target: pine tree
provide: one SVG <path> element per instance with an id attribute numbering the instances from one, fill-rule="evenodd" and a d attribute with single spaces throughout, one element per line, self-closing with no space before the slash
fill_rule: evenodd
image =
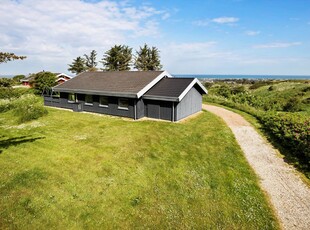
<path id="1" fill-rule="evenodd" d="M 9 61 L 16 60 L 22 60 L 26 58 L 26 56 L 18 56 L 13 53 L 4 52 L 0 52 L 0 64 L 3 63 L 5 63 Z"/>
<path id="2" fill-rule="evenodd" d="M 106 52 L 101 62 L 103 63 L 104 69 L 104 70 L 109 71 L 125 71 L 130 70 L 130 66 L 132 58 L 132 49 L 127 46 L 123 45 L 116 45 Z"/>
<path id="3" fill-rule="evenodd" d="M 80 56 L 75 59 L 74 58 L 72 64 L 69 64 L 69 68 L 68 69 L 70 72 L 78 74 L 83 72 L 87 69 L 86 67 L 85 60 L 81 57 Z"/>
<path id="4" fill-rule="evenodd" d="M 136 56 L 134 66 L 137 69 L 141 71 L 146 71 L 159 70 L 163 67 L 162 66 L 160 62 L 159 50 L 155 47 L 149 48 L 147 44 L 144 44 L 144 46 L 139 48 L 141 49 L 135 53 L 137 54 Z"/>
<path id="5" fill-rule="evenodd" d="M 89 56 L 85 54 L 84 53 L 85 60 L 85 64 L 88 72 L 89 71 L 95 71 L 97 70 L 96 65 L 97 67 L 98 62 L 96 62 L 96 60 L 97 52 L 94 50 L 92 50 Z"/>

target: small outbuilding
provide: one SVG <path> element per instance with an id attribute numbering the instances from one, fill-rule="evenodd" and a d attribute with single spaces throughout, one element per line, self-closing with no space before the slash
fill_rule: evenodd
<path id="1" fill-rule="evenodd" d="M 178 121 L 202 110 L 202 95 L 207 93 L 207 91 L 197 78 L 174 78 L 166 71 L 131 71 L 101 72 L 97 72 L 85 72 L 53 88 L 53 93 L 44 97 L 45 105 L 70 109 L 77 111 L 85 111 L 139 119 L 143 117 L 147 117 L 172 121 Z"/>

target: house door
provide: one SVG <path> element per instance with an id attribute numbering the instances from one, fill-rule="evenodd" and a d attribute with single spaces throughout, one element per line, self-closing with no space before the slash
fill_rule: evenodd
<path id="1" fill-rule="evenodd" d="M 149 101 L 149 103 L 147 105 L 147 116 L 151 118 L 161 119 L 160 118 L 160 106 L 158 102 L 154 101 Z"/>

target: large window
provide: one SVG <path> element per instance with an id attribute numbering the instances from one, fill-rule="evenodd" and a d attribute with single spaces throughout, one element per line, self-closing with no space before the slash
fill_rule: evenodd
<path id="1" fill-rule="evenodd" d="M 100 96 L 99 102 L 99 106 L 102 107 L 108 107 L 108 97 L 104 96 Z"/>
<path id="2" fill-rule="evenodd" d="M 68 96 L 68 102 L 73 103 L 76 101 L 76 95 L 73 93 L 69 93 Z"/>
<path id="3" fill-rule="evenodd" d="M 129 103 L 128 99 L 124 98 L 120 98 L 118 101 L 118 109 L 121 109 L 128 110 L 129 104 Z"/>
<path id="4" fill-rule="evenodd" d="M 85 95 L 85 105 L 93 105 L 93 96 L 91 95 Z"/>

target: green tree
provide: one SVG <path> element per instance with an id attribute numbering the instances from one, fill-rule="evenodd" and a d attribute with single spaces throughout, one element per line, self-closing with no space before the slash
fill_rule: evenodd
<path id="1" fill-rule="evenodd" d="M 116 45 L 106 52 L 101 62 L 103 63 L 104 69 L 104 70 L 109 71 L 125 71 L 130 70 L 130 66 L 132 58 L 132 49 L 127 46 L 123 45 Z"/>
<path id="2" fill-rule="evenodd" d="M 0 87 L 12 87 L 13 84 L 13 80 L 8 78 L 0 78 Z"/>
<path id="3" fill-rule="evenodd" d="M 83 72 L 86 71 L 87 68 L 86 67 L 85 60 L 81 57 L 80 56 L 75 59 L 74 58 L 72 64 L 69 64 L 69 68 L 68 69 L 70 72 L 78 74 Z"/>
<path id="4" fill-rule="evenodd" d="M 13 53 L 4 52 L 0 52 L 0 64 L 3 63 L 5 63 L 9 61 L 16 60 L 22 60 L 26 58 L 26 56 L 18 56 Z"/>
<path id="5" fill-rule="evenodd" d="M 13 82 L 14 80 L 15 84 L 20 84 L 20 80 L 25 78 L 27 76 L 23 75 L 17 75 L 13 77 Z"/>
<path id="6" fill-rule="evenodd" d="M 85 64 L 88 72 L 89 71 L 97 71 L 96 65 L 97 67 L 98 62 L 96 62 L 96 60 L 97 52 L 94 50 L 92 50 L 89 56 L 85 54 L 84 53 L 85 60 Z"/>
<path id="7" fill-rule="evenodd" d="M 33 81 L 30 83 L 37 92 L 38 93 L 43 93 L 48 91 L 52 89 L 51 88 L 57 84 L 56 79 L 56 75 L 50 72 L 40 72 L 36 74 L 35 73 Z"/>
<path id="8" fill-rule="evenodd" d="M 135 68 L 141 71 L 145 71 L 160 70 L 162 67 L 160 60 L 159 50 L 155 47 L 150 48 L 147 44 L 143 44 L 145 45 L 142 47 L 141 46 L 139 51 L 136 51 L 136 55 L 134 65 Z"/>

